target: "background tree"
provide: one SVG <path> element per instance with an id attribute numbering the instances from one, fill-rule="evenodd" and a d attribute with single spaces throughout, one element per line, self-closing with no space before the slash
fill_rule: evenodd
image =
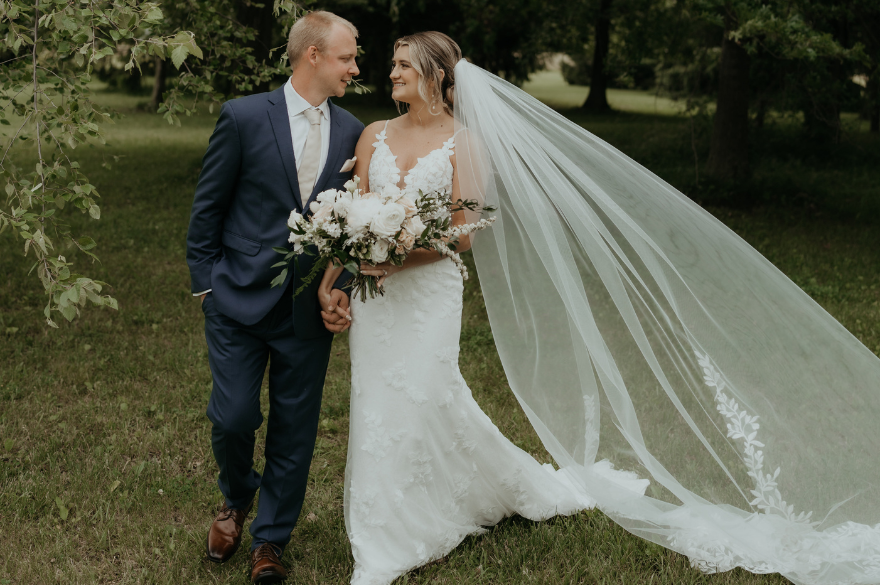
<path id="1" fill-rule="evenodd" d="M 101 124 L 113 119 L 114 113 L 98 106 L 90 97 L 89 85 L 96 68 L 107 63 L 107 59 L 124 59 L 124 71 L 140 70 L 142 64 L 170 60 L 180 74 L 173 78 L 160 109 L 169 122 L 179 124 L 179 114 L 191 115 L 203 99 L 212 106 L 234 93 L 252 92 L 282 74 L 283 63 L 272 65 L 255 57 L 260 42 L 258 29 L 241 23 L 229 14 L 248 16 L 249 22 L 264 26 L 266 6 L 249 2 L 174 0 L 162 4 L 132 0 L 114 0 L 85 4 L 72 0 L 7 0 L 0 4 L 0 36 L 5 57 L 0 77 L 0 127 L 4 139 L 0 163 L 0 174 L 5 180 L 6 199 L 0 209 L 0 233 L 10 227 L 14 235 L 24 240 L 24 256 L 34 255 L 32 268 L 44 286 L 48 299 L 44 312 L 49 325 L 56 326 L 52 312 L 60 312 L 65 319 L 72 320 L 87 301 L 116 308 L 116 300 L 102 292 L 106 284 L 72 271 L 72 254 L 79 252 L 95 260 L 96 242 L 90 237 L 74 233 L 62 214 L 74 209 L 99 220 L 98 192 L 71 155 L 76 146 L 102 140 Z M 293 2 L 275 0 L 271 7 L 277 16 L 296 13 Z M 178 30 L 188 23 L 197 29 L 208 52 L 201 51 L 193 32 Z M 202 61 L 190 67 L 189 55 Z"/>
<path id="2" fill-rule="evenodd" d="M 59 311 L 64 318 L 71 321 L 87 301 L 116 308 L 117 304 L 114 298 L 101 294 L 105 284 L 72 271 L 66 256 L 76 250 L 94 259 L 95 240 L 87 236 L 74 234 L 60 212 L 75 209 L 97 220 L 101 217 L 97 191 L 70 155 L 77 146 L 93 141 L 103 142 L 100 125 L 114 116 L 91 101 L 88 85 L 97 62 L 126 48 L 128 70 L 150 56 L 172 55 L 179 65 L 187 54 L 200 54 L 191 34 L 184 32 L 169 36 L 143 34 L 145 30 L 160 23 L 164 14 L 156 3 L 133 0 L 117 0 L 96 5 L 72 1 L 14 0 L 0 3 L 0 31 L 6 51 L 12 55 L 0 72 L 0 95 L 3 101 L 0 118 L 5 140 L 0 161 L 0 174 L 5 180 L 6 199 L 0 209 L 0 232 L 10 227 L 14 235 L 23 239 L 24 256 L 33 258 L 33 267 L 49 298 L 44 310 L 48 325 L 56 326 L 51 314 Z"/>

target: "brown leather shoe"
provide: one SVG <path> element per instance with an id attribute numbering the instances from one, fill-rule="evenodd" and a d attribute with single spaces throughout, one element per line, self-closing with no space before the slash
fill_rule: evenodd
<path id="1" fill-rule="evenodd" d="M 224 503 L 219 513 L 214 520 L 208 532 L 206 543 L 206 553 L 208 560 L 221 564 L 231 558 L 240 546 L 244 522 L 253 505 L 253 499 L 244 510 L 232 509 L 227 507 Z"/>
<path id="2" fill-rule="evenodd" d="M 264 543 L 251 553 L 251 581 L 255 584 L 270 584 L 279 583 L 287 579 L 288 575 L 286 570 L 281 563 L 275 546 L 270 543 Z"/>

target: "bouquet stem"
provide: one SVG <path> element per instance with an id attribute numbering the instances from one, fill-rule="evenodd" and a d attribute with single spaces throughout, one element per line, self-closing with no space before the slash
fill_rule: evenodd
<path id="1" fill-rule="evenodd" d="M 378 277 L 361 274 L 359 273 L 354 276 L 352 280 L 352 297 L 356 296 L 360 297 L 361 302 L 366 302 L 367 297 L 374 298 L 377 296 L 384 296 L 384 286 L 378 286 Z"/>

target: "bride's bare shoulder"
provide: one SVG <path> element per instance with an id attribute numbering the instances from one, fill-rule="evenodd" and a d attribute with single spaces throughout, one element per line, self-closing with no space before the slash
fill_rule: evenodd
<path id="1" fill-rule="evenodd" d="M 376 139 L 376 135 L 380 133 L 385 126 L 387 122 L 386 120 L 378 120 L 366 126 L 363 131 L 359 140 L 363 141 L 368 140 L 373 141 Z"/>

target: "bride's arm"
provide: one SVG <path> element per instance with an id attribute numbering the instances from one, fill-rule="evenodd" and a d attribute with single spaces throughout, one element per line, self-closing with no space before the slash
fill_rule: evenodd
<path id="1" fill-rule="evenodd" d="M 418 249 L 412 251 L 400 267 L 389 263 L 385 263 L 375 266 L 362 263 L 361 270 L 363 274 L 380 277 L 379 285 L 383 282 L 386 277 L 407 268 L 421 266 L 441 260 L 445 257 L 433 250 Z M 454 153 L 450 158 L 453 168 L 453 175 L 451 200 L 455 203 L 461 202 L 460 187 L 456 170 L 456 161 Z M 455 251 L 459 253 L 469 250 L 471 245 L 469 235 L 465 234 L 460 237 Z M 464 211 L 456 211 L 452 216 L 452 225 L 464 225 L 467 221 Z"/>
<path id="2" fill-rule="evenodd" d="M 374 149 L 373 144 L 376 139 L 376 134 L 380 132 L 386 122 L 378 121 L 367 126 L 363 131 L 356 146 L 355 151 L 356 160 L 353 175 L 361 178 L 358 187 L 362 192 L 369 192 L 369 166 Z"/>

